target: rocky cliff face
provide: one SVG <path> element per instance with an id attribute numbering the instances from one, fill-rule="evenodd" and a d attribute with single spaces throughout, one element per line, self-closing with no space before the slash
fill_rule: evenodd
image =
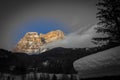
<path id="1" fill-rule="evenodd" d="M 52 31 L 46 34 L 40 34 L 40 38 L 43 44 L 45 43 L 49 43 L 54 41 L 59 40 L 64 38 L 64 33 L 62 31 L 58 30 L 54 31 Z"/>
<path id="2" fill-rule="evenodd" d="M 44 45 L 57 40 L 64 39 L 64 33 L 62 31 L 58 30 L 54 31 L 52 31 L 46 34 L 39 33 L 41 34 L 39 36 L 37 32 L 30 32 L 26 33 L 24 37 L 19 41 L 17 45 L 13 51 L 16 52 L 32 53 L 39 53 L 46 50 L 47 49 L 43 49 Z"/>

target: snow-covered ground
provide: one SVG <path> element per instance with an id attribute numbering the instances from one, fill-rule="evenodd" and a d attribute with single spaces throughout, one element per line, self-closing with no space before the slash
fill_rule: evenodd
<path id="1" fill-rule="evenodd" d="M 96 77 L 109 76 L 120 75 L 120 45 L 119 47 L 111 48 L 111 49 L 100 52 L 97 53 L 89 56 L 84 57 L 78 60 L 73 63 L 75 69 L 78 73 L 80 77 L 81 78 L 85 78 Z"/>

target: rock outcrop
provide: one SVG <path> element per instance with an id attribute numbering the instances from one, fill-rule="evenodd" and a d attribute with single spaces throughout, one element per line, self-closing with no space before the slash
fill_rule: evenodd
<path id="1" fill-rule="evenodd" d="M 26 33 L 24 37 L 19 41 L 17 45 L 13 51 L 16 52 L 32 53 L 39 53 L 44 51 L 47 49 L 43 49 L 44 45 L 57 40 L 64 39 L 64 33 L 62 31 L 58 30 L 54 31 L 52 31 L 46 34 L 39 33 L 41 34 L 39 36 L 37 32 L 30 32 Z"/>
<path id="2" fill-rule="evenodd" d="M 45 43 L 49 43 L 54 41 L 59 40 L 64 38 L 64 33 L 62 31 L 58 30 L 54 31 L 52 31 L 46 34 L 40 34 L 41 42 L 42 40 L 43 44 Z"/>

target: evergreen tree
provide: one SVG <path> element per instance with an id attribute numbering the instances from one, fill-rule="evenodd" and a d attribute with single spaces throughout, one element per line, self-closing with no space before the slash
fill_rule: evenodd
<path id="1" fill-rule="evenodd" d="M 57 80 L 57 78 L 55 74 L 54 74 L 52 78 L 52 80 Z"/>
<path id="2" fill-rule="evenodd" d="M 10 76 L 9 77 L 8 75 L 7 80 L 10 80 Z"/>
<path id="3" fill-rule="evenodd" d="M 73 80 L 73 75 L 71 73 L 70 78 L 70 80 Z"/>
<path id="4" fill-rule="evenodd" d="M 101 26 L 96 28 L 98 33 L 100 32 L 105 33 L 107 33 L 108 37 L 97 38 L 93 38 L 93 42 L 97 44 L 98 43 L 102 41 L 108 41 L 108 43 L 116 43 L 120 45 L 120 0 L 99 0 L 99 3 L 97 5 L 99 13 L 98 11 L 97 15 L 97 19 L 98 18 L 100 22 L 97 24 Z"/>
<path id="5" fill-rule="evenodd" d="M 50 75 L 48 73 L 46 76 L 46 80 L 50 80 Z"/>
<path id="6" fill-rule="evenodd" d="M 77 80 L 77 79 L 76 75 L 73 75 L 73 80 Z"/>
<path id="7" fill-rule="evenodd" d="M 63 74 L 61 80 L 70 80 L 67 74 Z"/>

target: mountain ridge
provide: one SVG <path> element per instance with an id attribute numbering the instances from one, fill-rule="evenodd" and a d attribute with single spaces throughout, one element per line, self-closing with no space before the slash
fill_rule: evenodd
<path id="1" fill-rule="evenodd" d="M 40 53 L 46 51 L 45 47 L 44 49 L 44 45 L 45 45 L 52 42 L 59 40 L 64 39 L 65 36 L 63 31 L 59 30 L 54 30 L 56 31 L 51 31 L 45 34 L 40 33 L 39 35 L 37 32 L 27 32 L 24 36 L 17 44 L 15 48 L 14 50 L 13 48 L 13 52 L 18 52 L 33 53 Z"/>

